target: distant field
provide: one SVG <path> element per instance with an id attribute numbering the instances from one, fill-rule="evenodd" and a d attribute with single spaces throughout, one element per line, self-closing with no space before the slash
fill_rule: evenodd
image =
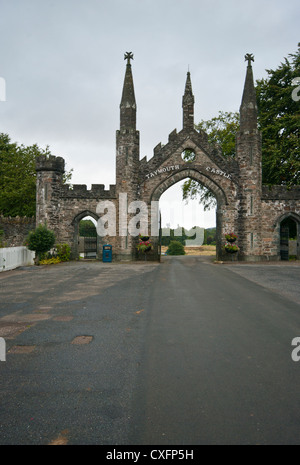
<path id="1" fill-rule="evenodd" d="M 195 247 L 185 247 L 186 256 L 187 255 L 197 255 L 210 256 L 214 256 L 216 253 L 216 246 L 204 245 L 203 246 Z M 166 246 L 162 246 L 161 250 L 162 250 L 163 254 L 169 248 Z"/>

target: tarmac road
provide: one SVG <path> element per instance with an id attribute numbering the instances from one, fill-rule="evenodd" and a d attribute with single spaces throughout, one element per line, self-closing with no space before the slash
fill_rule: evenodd
<path id="1" fill-rule="evenodd" d="M 0 444 L 194 445 L 209 444 L 300 444 L 300 397 L 298 388 L 300 363 L 292 360 L 292 339 L 300 335 L 299 288 L 300 266 L 271 267 L 268 275 L 265 265 L 216 265 L 203 257 L 166 257 L 162 263 L 110 264 L 95 262 L 75 262 L 0 273 L 0 335 L 6 340 L 6 361 L 0 362 Z M 281 284 L 272 289 L 275 278 L 270 281 L 270 272 Z"/>

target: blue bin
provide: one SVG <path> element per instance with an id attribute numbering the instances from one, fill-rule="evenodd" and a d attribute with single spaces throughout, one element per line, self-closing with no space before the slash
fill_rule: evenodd
<path id="1" fill-rule="evenodd" d="M 108 244 L 104 245 L 103 246 L 103 252 L 102 256 L 103 262 L 112 262 L 112 246 Z"/>

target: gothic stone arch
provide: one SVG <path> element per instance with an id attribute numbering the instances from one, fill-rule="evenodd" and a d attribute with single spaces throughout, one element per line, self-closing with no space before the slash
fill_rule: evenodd
<path id="1" fill-rule="evenodd" d="M 94 220 L 98 221 L 99 217 L 97 214 L 92 211 L 88 210 L 85 210 L 75 215 L 71 223 L 71 225 L 73 228 L 74 235 L 73 242 L 72 255 L 78 257 L 79 255 L 79 225 L 81 220 L 89 216 L 93 218 Z M 99 244 L 99 240 L 97 237 L 97 257 L 99 257 L 99 251 L 100 247 Z"/>
<path id="2" fill-rule="evenodd" d="M 92 185 L 91 191 L 84 185 L 75 185 L 71 187 L 63 184 L 64 160 L 60 157 L 39 157 L 36 164 L 37 176 L 37 200 L 36 223 L 45 223 L 56 233 L 57 242 L 69 242 L 73 251 L 73 258 L 77 258 L 76 243 L 76 230 L 79 218 L 88 211 L 90 216 L 97 218 L 97 207 L 102 200 L 113 206 L 116 220 L 116 235 L 99 238 L 99 244 L 110 243 L 113 247 L 113 258 L 132 260 L 137 258 L 136 247 L 137 238 L 128 234 L 127 226 L 133 215 L 127 208 L 132 202 L 143 201 L 151 213 L 151 201 L 158 200 L 163 192 L 173 184 L 187 177 L 197 180 L 212 191 L 217 200 L 218 258 L 223 260 L 227 257 L 223 249 L 225 233 L 232 232 L 238 234 L 239 260 L 253 261 L 262 260 L 275 260 L 280 258 L 280 247 L 279 218 L 287 214 L 300 216 L 300 186 L 294 186 L 288 190 L 283 186 L 263 187 L 261 173 L 261 135 L 257 127 L 257 108 L 252 66 L 253 56 L 248 53 L 245 57 L 248 63 L 240 109 L 240 129 L 236 135 L 236 145 L 235 158 L 229 160 L 224 158 L 219 147 L 210 145 L 206 134 L 202 131 L 196 131 L 194 125 L 194 101 L 190 73 L 187 74 L 182 104 L 183 126 L 179 133 L 175 130 L 169 134 L 168 141 L 164 146 L 160 142 L 154 149 L 153 157 L 148 161 L 145 157 L 140 160 L 139 132 L 136 128 L 136 104 L 131 65 L 132 53 L 128 53 L 124 56 L 127 61 L 120 108 L 120 127 L 116 133 L 116 184 L 105 190 L 102 184 Z M 195 159 L 189 162 L 183 160 L 181 156 L 183 151 L 189 149 L 195 153 Z M 125 208 L 125 220 L 119 221 Z M 152 255 L 152 259 L 157 259 L 157 249 Z M 155 244 L 159 238 L 152 237 Z"/>
<path id="3" fill-rule="evenodd" d="M 226 233 L 237 230 L 238 215 L 237 214 L 239 201 L 237 197 L 238 191 L 238 186 L 237 179 L 238 169 L 237 164 L 233 161 L 225 161 L 214 148 L 210 147 L 204 134 L 200 134 L 193 130 L 187 132 L 183 130 L 180 134 L 173 133 L 171 139 L 168 144 L 155 153 L 154 158 L 148 162 L 147 167 L 143 166 L 144 178 L 141 187 L 141 198 L 150 206 L 151 201 L 158 201 L 163 193 L 170 187 L 183 179 L 190 178 L 200 183 L 211 191 L 215 196 L 217 203 L 216 225 L 217 227 L 217 258 L 221 259 L 224 254 L 221 249 L 225 242 L 221 239 Z M 188 149 L 192 150 L 196 156 L 193 162 L 185 162 L 182 158 L 183 151 Z"/>
<path id="4" fill-rule="evenodd" d="M 291 243 L 287 242 L 287 251 L 288 255 L 296 255 L 297 259 L 300 259 L 300 215 L 290 211 L 289 210 L 276 219 L 274 226 L 276 233 L 279 238 L 278 245 L 278 253 L 282 258 L 282 239 L 281 232 L 282 234 L 281 228 L 283 224 L 286 220 L 293 220 L 295 225 L 296 233 L 296 241 L 293 241 L 293 250 L 291 250 Z M 287 241 L 289 238 L 287 236 Z"/>

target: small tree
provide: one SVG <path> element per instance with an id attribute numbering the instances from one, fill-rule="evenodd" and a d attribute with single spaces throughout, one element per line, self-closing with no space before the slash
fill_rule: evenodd
<path id="1" fill-rule="evenodd" d="M 177 241 L 171 241 L 167 251 L 168 256 L 169 255 L 185 255 L 184 245 L 181 242 Z"/>
<path id="2" fill-rule="evenodd" d="M 42 255 L 50 250 L 54 246 L 55 242 L 55 236 L 53 232 L 47 229 L 45 225 L 40 224 L 35 230 L 30 232 L 27 237 L 26 244 L 29 250 L 35 251 L 36 253 L 35 263 L 38 264 L 40 259 Z"/>

